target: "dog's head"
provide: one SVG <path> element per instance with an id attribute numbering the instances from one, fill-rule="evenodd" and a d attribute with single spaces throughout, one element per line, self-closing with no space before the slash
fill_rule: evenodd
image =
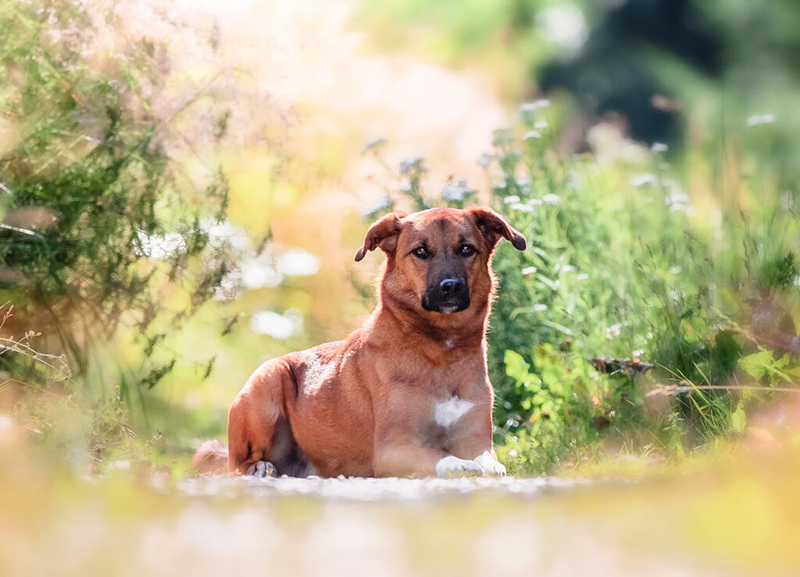
<path id="1" fill-rule="evenodd" d="M 363 245 L 354 258 L 359 262 L 368 251 L 380 248 L 387 254 L 387 264 L 381 288 L 384 299 L 388 296 L 400 302 L 403 307 L 424 314 L 450 314 L 465 311 L 474 303 L 485 305 L 490 301 L 493 285 L 493 278 L 490 266 L 492 253 L 501 238 L 507 238 L 519 251 L 527 248 L 524 236 L 510 226 L 500 215 L 487 208 L 468 208 L 464 210 L 438 208 L 407 215 L 397 213 L 386 215 L 369 228 Z"/>

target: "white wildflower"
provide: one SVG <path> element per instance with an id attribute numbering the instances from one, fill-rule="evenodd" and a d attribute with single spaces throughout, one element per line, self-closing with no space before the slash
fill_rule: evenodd
<path id="1" fill-rule="evenodd" d="M 366 219 L 374 217 L 383 212 L 390 210 L 394 205 L 394 201 L 387 196 L 384 196 L 362 211 L 362 217 Z"/>
<path id="2" fill-rule="evenodd" d="M 623 323 L 616 323 L 608 327 L 606 331 L 606 339 L 612 340 L 619 337 L 621 332 L 621 328 L 623 327 Z"/>
<path id="3" fill-rule="evenodd" d="M 491 163 L 492 157 L 492 156 L 486 153 L 484 153 L 477 159 L 477 163 L 481 166 L 486 167 Z"/>
<path id="4" fill-rule="evenodd" d="M 527 204 L 518 203 L 514 203 L 509 207 L 513 210 L 532 213 L 533 212 L 533 208 L 531 205 Z"/>
<path id="5" fill-rule="evenodd" d="M 548 41 L 556 45 L 568 54 L 576 54 L 586 41 L 589 35 L 589 28 L 581 9 L 572 4 L 563 4 L 543 9 L 538 12 L 536 19 L 536 23 L 542 36 Z"/>
<path id="6" fill-rule="evenodd" d="M 248 289 L 253 290 L 265 287 L 274 287 L 280 285 L 284 277 L 283 273 L 279 272 L 271 256 L 263 255 L 258 257 L 247 261 L 241 266 L 241 282 Z"/>
<path id="7" fill-rule="evenodd" d="M 528 113 L 535 112 L 541 109 L 549 107 L 551 104 L 549 100 L 544 99 L 540 99 L 532 102 L 524 103 L 519 106 L 519 111 L 523 113 Z"/>
<path id="8" fill-rule="evenodd" d="M 636 188 L 640 188 L 646 186 L 654 186 L 658 184 L 658 179 L 656 175 L 650 173 L 646 173 L 631 179 L 630 184 Z"/>
<path id="9" fill-rule="evenodd" d="M 526 267 L 521 270 L 521 274 L 524 276 L 529 276 L 527 275 L 535 274 L 537 271 L 537 267 L 533 266 L 528 266 L 530 267 Z"/>
<path id="10" fill-rule="evenodd" d="M 282 314 L 267 310 L 255 313 L 251 317 L 250 324 L 251 330 L 256 333 L 269 335 L 276 339 L 283 340 L 301 333 L 303 326 L 303 316 L 298 310 L 290 309 Z"/>
<path id="11" fill-rule="evenodd" d="M 307 276 L 315 274 L 319 269 L 321 259 L 299 247 L 295 247 L 285 252 L 278 258 L 277 269 L 280 274 L 287 276 Z"/>
<path id="12" fill-rule="evenodd" d="M 777 119 L 776 115 L 771 113 L 766 113 L 768 114 L 754 115 L 749 117 L 746 122 L 747 126 L 752 128 L 756 126 L 775 123 Z"/>
<path id="13" fill-rule="evenodd" d="M 451 184 L 447 184 L 443 190 L 441 197 L 447 201 L 456 202 L 463 202 L 468 197 L 472 195 L 477 191 L 467 186 L 466 179 L 460 179 L 456 185 Z"/>

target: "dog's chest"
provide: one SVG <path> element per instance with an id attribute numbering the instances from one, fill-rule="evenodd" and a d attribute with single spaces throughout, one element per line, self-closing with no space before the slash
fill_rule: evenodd
<path id="1" fill-rule="evenodd" d="M 475 406 L 474 402 L 460 398 L 454 395 L 448 400 L 436 400 L 433 404 L 433 414 L 435 424 L 441 427 L 448 428 L 456 424 L 470 412 Z"/>
<path id="2" fill-rule="evenodd" d="M 479 413 L 481 409 L 481 403 L 454 395 L 449 398 L 438 397 L 430 401 L 418 417 L 417 433 L 426 447 L 439 450 L 445 450 L 460 438 L 471 431 L 475 422 L 479 420 Z"/>

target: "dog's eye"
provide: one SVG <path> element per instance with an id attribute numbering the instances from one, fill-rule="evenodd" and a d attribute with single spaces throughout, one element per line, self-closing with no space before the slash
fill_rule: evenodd
<path id="1" fill-rule="evenodd" d="M 422 246 L 412 251 L 415 256 L 423 260 L 428 258 L 429 257 L 429 253 L 426 247 Z"/>
<path id="2" fill-rule="evenodd" d="M 471 245 L 467 244 L 460 246 L 459 252 L 462 256 L 467 257 L 473 255 L 476 251 L 475 247 Z"/>

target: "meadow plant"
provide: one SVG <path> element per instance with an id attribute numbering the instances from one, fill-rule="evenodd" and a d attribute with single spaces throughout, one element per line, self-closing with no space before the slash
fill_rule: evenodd
<path id="1" fill-rule="evenodd" d="M 558 132 L 550 127 L 546 100 L 522 105 L 517 123 L 494 132 L 493 153 L 482 156 L 491 187 L 490 203 L 527 237 L 530 248 L 522 254 L 500 244 L 492 264 L 501 282 L 489 333 L 489 370 L 497 395 L 495 412 L 496 440 L 512 471 L 546 473 L 620 447 L 643 459 L 672 459 L 721 440 L 735 439 L 746 431 L 747 413 L 791 390 L 800 372 L 796 354 L 800 351 L 791 311 L 797 311 L 797 268 L 794 242 L 800 232 L 794 213 L 780 210 L 778 193 L 760 190 L 761 179 L 738 182 L 738 198 L 725 201 L 685 192 L 680 169 L 669 162 L 667 146 L 656 145 L 636 159 L 601 163 L 596 155 L 559 155 Z M 471 194 L 458 197 L 451 184 L 438 196 L 425 197 L 416 173 L 410 187 L 401 188 L 391 203 L 413 209 L 443 205 L 461 207 L 475 202 Z M 754 196 L 760 199 L 757 209 L 750 204 Z M 700 216 L 695 204 L 706 204 Z M 749 163 L 753 154 L 740 152 Z"/>

